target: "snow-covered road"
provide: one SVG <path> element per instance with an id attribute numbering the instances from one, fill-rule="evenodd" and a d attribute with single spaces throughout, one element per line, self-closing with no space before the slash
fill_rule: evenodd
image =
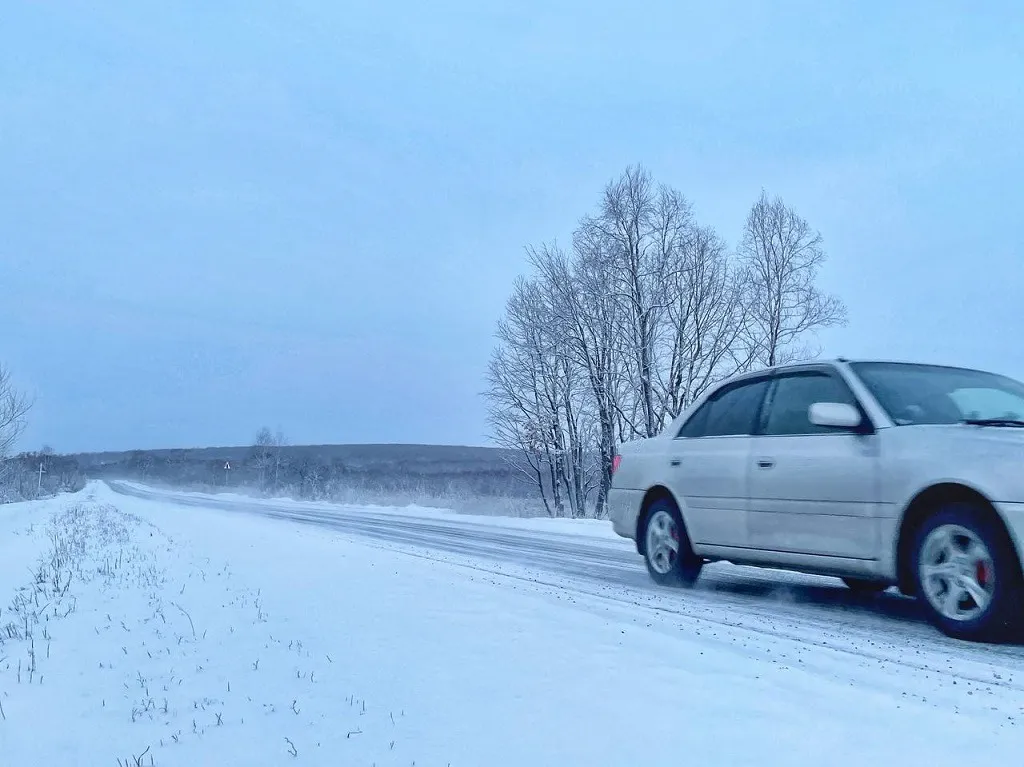
<path id="1" fill-rule="evenodd" d="M 424 509 L 394 510 L 280 500 L 251 499 L 244 496 L 179 493 L 117 481 L 110 485 L 115 492 L 138 498 L 302 522 L 364 539 L 425 558 L 445 561 L 508 578 L 516 578 L 644 611 L 663 620 L 743 631 L 751 643 L 773 645 L 775 639 L 863 659 L 958 678 L 965 682 L 996 684 L 1017 691 L 1024 707 L 1024 647 L 972 645 L 949 640 L 926 623 L 917 604 L 891 590 L 880 596 L 858 596 L 836 579 L 718 563 L 705 568 L 696 589 L 686 592 L 658 589 L 652 583 L 632 543 L 615 535 L 606 522 L 470 517 Z"/>
<path id="2" fill-rule="evenodd" d="M 0 633 L 0 711 L 0 764 L 117 764 L 146 752 L 139 764 L 364 765 L 657 767 L 691 761 L 714 766 L 955 765 L 970 759 L 1015 764 L 1024 748 L 1024 650 L 953 643 L 923 624 L 909 601 L 893 596 L 861 601 L 831 580 L 721 566 L 709 567 L 700 588 L 685 592 L 654 589 L 634 552 L 601 523 L 468 517 L 421 509 L 357 509 L 318 504 L 172 493 L 128 484 L 91 485 L 82 495 L 0 509 Z"/>

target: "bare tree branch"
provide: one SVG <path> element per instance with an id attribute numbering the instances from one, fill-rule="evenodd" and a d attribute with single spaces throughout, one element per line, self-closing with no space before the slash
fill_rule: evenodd
<path id="1" fill-rule="evenodd" d="M 755 359 L 763 365 L 774 366 L 809 353 L 806 338 L 822 328 L 846 324 L 846 308 L 838 298 L 821 292 L 816 285 L 818 270 L 826 259 L 821 236 L 778 197 L 771 199 L 763 192 L 749 213 L 739 254 L 747 278 L 750 330 L 747 339 Z"/>
<path id="2" fill-rule="evenodd" d="M 674 418 L 710 385 L 723 378 L 749 368 L 750 356 L 736 353 L 748 322 L 742 274 L 729 261 L 725 244 L 710 227 L 695 227 L 683 251 L 683 268 L 676 271 L 670 286 L 673 300 L 667 312 L 669 329 L 659 356 L 664 360 L 658 387 L 661 405 L 667 421 Z"/>
<path id="3" fill-rule="evenodd" d="M 9 370 L 0 364 L 0 460 L 7 458 L 26 427 L 26 417 L 33 404 L 32 398 L 15 388 Z"/>

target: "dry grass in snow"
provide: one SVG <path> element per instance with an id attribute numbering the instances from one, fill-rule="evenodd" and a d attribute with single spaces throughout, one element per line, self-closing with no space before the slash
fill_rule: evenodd
<path id="1" fill-rule="evenodd" d="M 401 748 L 403 711 L 374 710 L 358 691 L 347 689 L 330 654 L 318 653 L 274 619 L 260 595 L 236 583 L 228 566 L 198 560 L 151 524 L 90 497 L 80 496 L 46 520 L 46 514 L 18 530 L 19 545 L 36 547 L 41 552 L 0 613 L 0 764 L 152 765 L 245 764 L 409 764 L 415 759 Z"/>

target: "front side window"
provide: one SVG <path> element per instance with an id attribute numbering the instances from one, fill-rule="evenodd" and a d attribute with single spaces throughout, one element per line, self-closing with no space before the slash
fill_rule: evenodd
<path id="1" fill-rule="evenodd" d="M 987 372 L 965 369 L 903 363 L 861 362 L 850 366 L 896 425 L 949 424 L 972 420 L 1017 421 L 1024 420 L 1024 385 L 1013 379 Z"/>
<path id="2" fill-rule="evenodd" d="M 754 381 L 738 384 L 712 396 L 686 423 L 680 432 L 679 437 L 725 436 L 748 435 L 753 433 L 756 421 L 767 386 L 767 379 L 759 379 Z"/>
<path id="3" fill-rule="evenodd" d="M 847 386 L 836 377 L 823 373 L 812 372 L 784 376 L 777 379 L 765 423 L 764 434 L 769 435 L 805 435 L 837 432 L 835 428 L 818 426 L 809 421 L 809 408 L 816 403 L 840 403 L 858 406 Z"/>

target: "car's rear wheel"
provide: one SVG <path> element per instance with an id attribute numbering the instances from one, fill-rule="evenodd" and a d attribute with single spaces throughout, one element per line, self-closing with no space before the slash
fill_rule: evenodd
<path id="1" fill-rule="evenodd" d="M 669 498 L 662 497 L 654 500 L 647 509 L 643 535 L 645 563 L 653 580 L 661 585 L 692 586 L 699 577 L 704 561 L 694 553 L 677 505 Z"/>
<path id="2" fill-rule="evenodd" d="M 931 621 L 950 637 L 974 641 L 992 641 L 1016 637 L 1021 628 L 1021 599 L 1024 595 L 1020 563 L 1011 540 L 1001 525 L 982 510 L 966 504 L 955 504 L 943 508 L 926 520 L 915 536 L 913 568 L 917 593 L 926 607 Z"/>
<path id="3" fill-rule="evenodd" d="M 853 592 L 867 596 L 884 592 L 891 585 L 886 582 L 860 578 L 844 577 L 842 579 L 845 585 Z"/>

